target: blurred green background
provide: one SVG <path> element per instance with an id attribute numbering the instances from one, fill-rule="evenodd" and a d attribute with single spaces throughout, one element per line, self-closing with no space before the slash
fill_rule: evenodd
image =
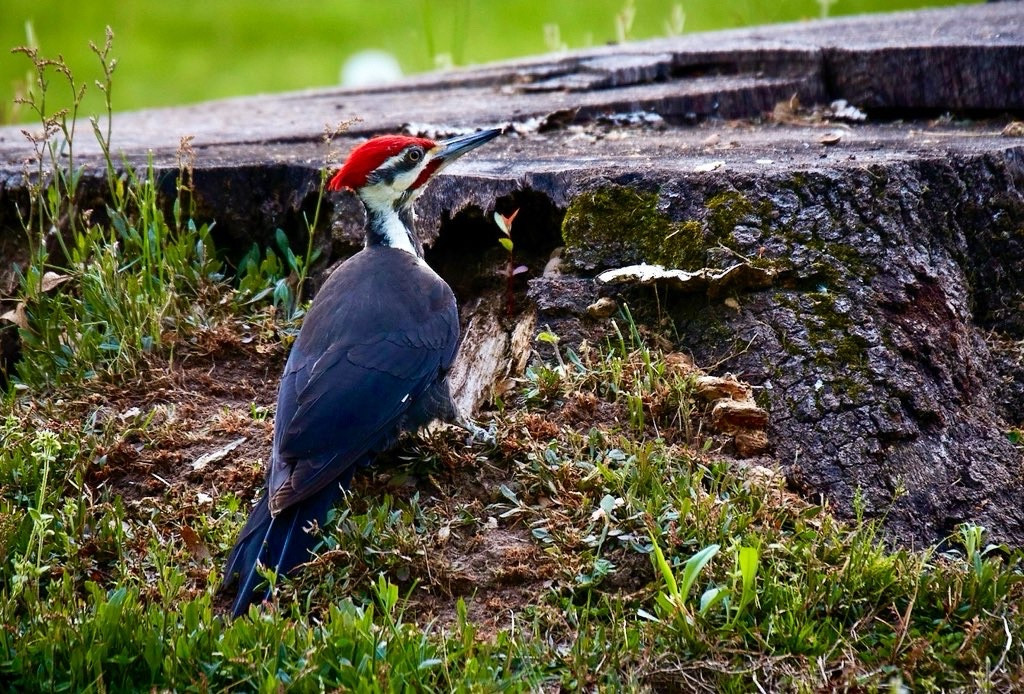
<path id="1" fill-rule="evenodd" d="M 216 98 L 339 84 L 342 65 L 349 56 L 364 49 L 379 49 L 393 54 L 406 74 L 448 65 L 463 65 L 599 44 L 619 39 L 635 40 L 677 33 L 877 11 L 955 4 L 955 0 L 687 0 L 397 0 L 359 1 L 183 0 L 111 2 L 107 0 L 1 0 L 0 7 L 0 123 L 30 119 L 30 115 L 11 106 L 12 98 L 25 84 L 29 61 L 24 55 L 12 55 L 6 49 L 27 43 L 26 22 L 44 56 L 63 55 L 79 80 L 91 83 L 100 76 L 97 58 L 89 51 L 89 40 L 102 44 L 106 25 L 115 32 L 113 53 L 118 59 L 113 95 L 115 110 L 187 103 Z M 83 108 L 86 115 L 102 110 L 98 90 L 92 87 Z M 68 96 L 53 92 L 49 104 L 64 105 Z"/>

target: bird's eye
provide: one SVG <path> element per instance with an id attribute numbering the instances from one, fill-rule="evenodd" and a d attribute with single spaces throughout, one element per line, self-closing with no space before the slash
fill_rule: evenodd
<path id="1" fill-rule="evenodd" d="M 423 150 L 417 147 L 409 150 L 406 156 L 409 161 L 414 163 L 420 161 L 423 156 Z"/>

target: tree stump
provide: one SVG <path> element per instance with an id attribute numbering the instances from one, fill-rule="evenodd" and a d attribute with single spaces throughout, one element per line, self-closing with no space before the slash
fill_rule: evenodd
<path id="1" fill-rule="evenodd" d="M 370 135 L 397 131 L 442 136 L 477 127 L 507 125 L 507 135 L 445 171 L 418 204 L 431 261 L 455 287 L 472 330 L 463 349 L 487 354 L 485 370 L 460 376 L 467 408 L 484 398 L 488 382 L 524 358 L 534 326 L 548 326 L 569 344 L 606 335 L 609 319 L 591 308 L 601 299 L 627 303 L 654 334 L 670 323 L 663 340 L 720 375 L 731 373 L 752 384 L 755 401 L 768 413 L 768 453 L 795 487 L 850 514 L 858 493 L 867 514 L 882 517 L 892 540 L 903 544 L 934 543 L 966 520 L 986 525 L 993 539 L 1024 546 L 1024 456 L 1006 434 L 1024 422 L 1024 141 L 1011 118 L 1024 112 L 1024 5 L 999 3 L 702 34 L 594 49 L 423 76 L 381 89 L 306 91 L 115 115 L 113 148 L 138 166 L 151 154 L 168 194 L 174 191 L 179 138 L 193 135 L 195 193 L 202 216 L 216 219 L 221 248 L 230 255 L 271 239 L 276 227 L 296 236 L 315 201 L 324 162 Z M 24 162 L 31 152 L 18 128 L 0 129 L 0 249 L 9 260 L 24 252 L 14 206 L 25 201 Z M 512 316 L 504 304 L 503 254 L 489 219 L 493 211 L 521 210 L 513 231 L 518 261 L 528 267 Z M 330 198 L 331 222 L 320 241 L 336 260 L 360 245 L 363 213 L 351 194 Z M 75 155 L 87 166 L 83 197 L 103 195 L 99 153 L 82 139 Z M 323 128 L 357 119 L 327 148 Z M 0 276 L 9 297 L 14 275 Z M 554 248 L 564 248 L 558 263 L 548 263 Z"/>

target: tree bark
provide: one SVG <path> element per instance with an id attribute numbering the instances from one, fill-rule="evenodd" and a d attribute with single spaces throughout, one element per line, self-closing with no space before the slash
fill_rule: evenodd
<path id="1" fill-rule="evenodd" d="M 606 334 L 609 319 L 593 308 L 600 298 L 629 303 L 636 316 L 671 343 L 717 373 L 732 372 L 753 385 L 756 400 L 768 414 L 769 454 L 797 488 L 850 514 L 859 495 L 867 515 L 880 516 L 894 541 L 926 544 L 946 537 L 962 521 L 982 523 L 996 540 L 1024 546 L 1024 460 L 1007 433 L 1024 425 L 1024 144 L 1008 114 L 1024 113 L 1024 9 L 1016 2 L 728 31 L 608 47 L 423 76 L 377 90 L 318 90 L 116 115 L 113 148 L 139 167 L 151 153 L 166 194 L 174 194 L 179 137 L 194 135 L 195 193 L 201 216 L 216 219 L 220 249 L 237 257 L 255 241 L 268 246 L 277 227 L 299 238 L 316 202 L 322 166 L 371 134 L 399 131 L 438 137 L 468 128 L 507 124 L 507 134 L 440 175 L 417 207 L 430 260 L 454 286 L 471 327 L 466 349 L 480 349 L 482 370 L 460 367 L 459 394 L 467 410 L 487 396 L 486 384 L 523 360 L 523 320 L 558 332 L 563 345 Z M 32 153 L 18 127 L 0 129 L 0 250 L 9 261 L 25 254 L 14 208 L 26 202 L 25 161 Z M 328 199 L 329 226 L 318 241 L 334 260 L 361 245 L 362 211 L 351 194 Z M 513 231 L 517 258 L 529 271 L 511 280 L 518 304 L 511 313 L 503 299 L 510 282 L 490 214 L 521 209 Z M 87 166 L 81 197 L 102 217 L 102 170 L 95 147 L 80 141 L 76 154 Z M 602 282 L 600 273 L 641 263 L 660 264 L 672 273 L 628 271 Z M 323 127 L 358 117 L 328 148 L 322 141 Z M 0 284 L 11 296 L 15 275 L 9 271 Z M 554 248 L 564 247 L 560 260 L 548 262 Z"/>

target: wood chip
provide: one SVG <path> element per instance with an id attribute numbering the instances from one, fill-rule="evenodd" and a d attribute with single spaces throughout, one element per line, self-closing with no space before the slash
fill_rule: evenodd
<path id="1" fill-rule="evenodd" d="M 203 469 L 211 463 L 219 461 L 223 459 L 231 452 L 247 440 L 247 437 L 241 437 L 210 453 L 204 455 L 194 461 L 191 465 L 193 470 L 198 471 Z"/>
<path id="2" fill-rule="evenodd" d="M 718 160 L 716 161 L 709 162 L 695 166 L 693 170 L 696 173 L 702 173 L 714 171 L 725 166 L 725 161 Z"/>

